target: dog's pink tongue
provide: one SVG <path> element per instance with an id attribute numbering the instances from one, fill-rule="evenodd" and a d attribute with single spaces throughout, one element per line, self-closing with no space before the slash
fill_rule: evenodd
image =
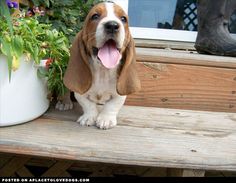
<path id="1" fill-rule="evenodd" d="M 120 59 L 121 59 L 121 55 L 117 49 L 116 46 L 115 42 L 111 40 L 111 41 L 106 42 L 103 47 L 99 49 L 98 53 L 98 57 L 101 61 L 104 66 L 109 69 L 113 68 L 118 64 Z"/>

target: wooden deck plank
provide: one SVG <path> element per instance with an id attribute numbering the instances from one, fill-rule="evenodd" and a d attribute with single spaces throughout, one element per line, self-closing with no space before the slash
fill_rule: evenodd
<path id="1" fill-rule="evenodd" d="M 234 57 L 225 57 L 221 56 L 209 55 L 199 54 L 193 51 L 168 50 L 164 49 L 146 48 L 136 48 L 137 56 L 137 60 L 142 62 L 145 61 L 147 62 L 162 63 L 183 64 L 188 65 L 203 66 L 214 67 L 227 68 L 236 69 L 236 58 Z"/>
<path id="2" fill-rule="evenodd" d="M 194 47 L 194 43 L 178 41 L 171 41 L 159 40 L 141 39 L 135 39 L 135 43 L 136 47 L 147 48 L 167 49 L 179 50 L 192 51 L 196 51 L 196 49 Z"/>
<path id="3" fill-rule="evenodd" d="M 150 107 L 159 107 L 183 109 L 217 111 L 236 112 L 236 69 L 220 68 L 201 66 L 171 64 L 148 62 L 139 62 L 137 65 L 139 76 L 142 87 L 141 91 L 128 96 L 126 103 L 128 105 L 134 105 Z"/>
<path id="4" fill-rule="evenodd" d="M 191 111 L 138 107 L 132 107 L 124 106 L 119 115 L 118 121 L 118 126 L 110 130 L 100 130 L 95 127 L 82 127 L 74 122 L 80 112 L 76 109 L 70 112 L 56 112 L 52 109 L 44 116 L 32 122 L 17 126 L 0 128 L 0 152 L 50 157 L 64 159 L 101 162 L 110 163 L 162 167 L 190 169 L 211 170 L 223 170 L 236 171 L 236 113 L 222 113 Z"/>

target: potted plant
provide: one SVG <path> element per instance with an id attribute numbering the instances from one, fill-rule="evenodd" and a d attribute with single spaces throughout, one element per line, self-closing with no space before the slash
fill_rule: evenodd
<path id="1" fill-rule="evenodd" d="M 34 12 L 37 16 L 32 16 L 25 11 L 20 11 L 14 16 L 10 16 L 10 12 L 14 12 L 13 8 L 17 8 L 18 4 L 9 0 L 5 1 L 0 1 L 0 62 L 0 126 L 12 125 L 26 122 L 36 118 L 44 113 L 48 109 L 49 103 L 48 94 L 56 93 L 59 97 L 65 94 L 66 89 L 62 81 L 63 74 L 66 67 L 69 55 L 69 42 L 66 36 L 61 32 L 59 32 L 50 25 L 38 22 L 37 17 L 43 14 L 39 9 L 35 8 Z"/>

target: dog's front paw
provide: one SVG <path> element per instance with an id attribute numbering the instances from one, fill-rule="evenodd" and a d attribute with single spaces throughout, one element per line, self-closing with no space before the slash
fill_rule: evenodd
<path id="1" fill-rule="evenodd" d="M 82 126 L 91 126 L 95 125 L 95 122 L 97 117 L 97 113 L 84 113 L 83 115 L 78 118 L 77 122 Z"/>
<path id="2" fill-rule="evenodd" d="M 115 126 L 116 126 L 117 122 L 116 115 L 102 114 L 100 114 L 97 118 L 96 122 L 96 126 L 101 129 L 109 129 Z"/>

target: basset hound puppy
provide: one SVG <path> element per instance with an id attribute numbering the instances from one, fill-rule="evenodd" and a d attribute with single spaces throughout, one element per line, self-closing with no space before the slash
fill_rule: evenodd
<path id="1" fill-rule="evenodd" d="M 112 2 L 103 2 L 94 6 L 87 15 L 83 28 L 77 35 L 72 45 L 71 50 L 69 63 L 64 78 L 64 83 L 66 87 L 75 93 L 75 97 L 81 106 L 84 113 L 77 121 L 82 125 L 90 126 L 95 125 L 101 129 L 108 129 L 117 125 L 117 115 L 124 103 L 127 95 L 137 91 L 140 89 L 140 81 L 137 74 L 136 68 L 135 47 L 133 38 L 131 36 L 128 25 L 128 16 L 120 6 Z M 102 109 L 100 111 L 98 105 L 102 105 Z"/>

